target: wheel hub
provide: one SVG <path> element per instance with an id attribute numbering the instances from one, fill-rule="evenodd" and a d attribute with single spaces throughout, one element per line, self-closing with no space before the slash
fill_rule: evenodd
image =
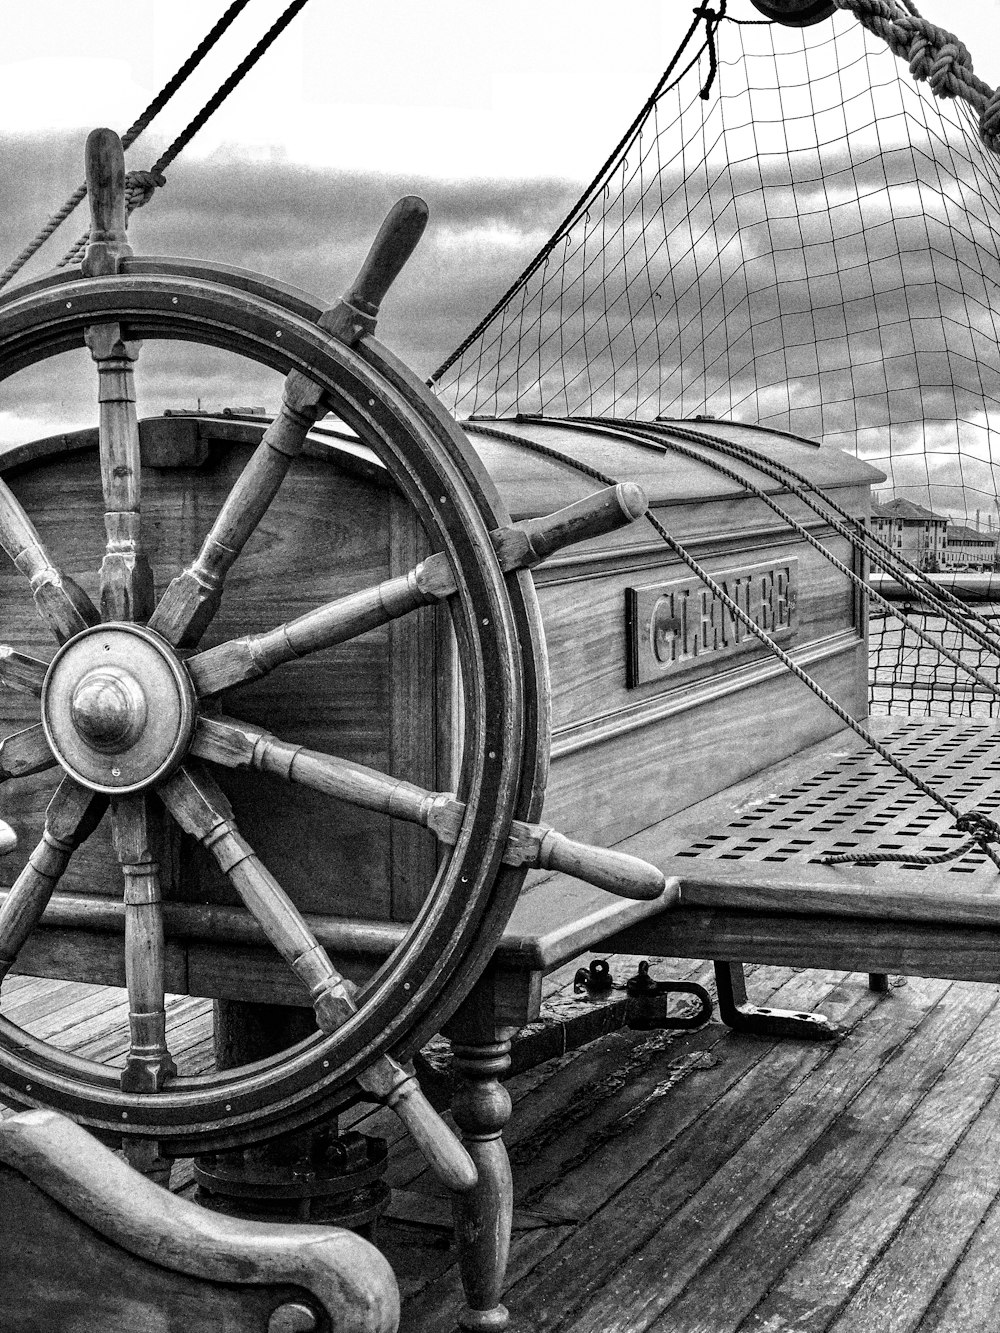
<path id="1" fill-rule="evenodd" d="M 142 626 L 112 623 L 88 628 L 66 643 L 52 661 L 43 685 L 41 715 L 44 731 L 57 761 L 73 778 L 93 790 L 115 795 L 143 790 L 167 776 L 182 759 L 191 742 L 196 715 L 195 694 L 188 674 L 167 643 Z"/>

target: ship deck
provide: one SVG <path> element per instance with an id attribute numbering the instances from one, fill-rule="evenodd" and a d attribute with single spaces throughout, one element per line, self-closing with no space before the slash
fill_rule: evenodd
<path id="1" fill-rule="evenodd" d="M 694 1031 L 618 1031 L 513 1077 L 514 1111 L 507 1135 L 513 1165 L 516 1209 L 507 1295 L 514 1333 L 553 1329 L 566 1333 L 854 1333 L 956 1333 L 1000 1324 L 1000 1136 L 997 1125 L 1000 1072 L 1000 989 L 994 985 L 895 977 L 887 995 L 870 992 L 865 975 L 759 966 L 748 970 L 754 999 L 785 1007 L 819 1009 L 847 1029 L 840 1041 L 815 1043 L 737 1035 L 715 1019 Z M 403 1333 L 444 1333 L 454 1328 L 461 1292 L 446 1200 L 387 1112 L 357 1110 L 350 1117 L 361 1129 L 390 1138 L 393 1202 L 375 1237 L 397 1273 L 404 1299 Z M 113 1062 L 125 1056 L 125 996 L 108 988 L 13 976 L 5 985 L 2 1013 L 80 1054 Z M 206 1002 L 177 996 L 170 1002 L 171 1045 L 187 1071 L 211 1061 L 211 1012 Z M 578 1006 L 567 970 L 548 979 L 548 1021 Z M 658 959 L 653 972 L 710 983 L 711 965 Z M 177 1162 L 171 1188 L 192 1195 L 191 1163 Z M 621 975 L 635 960 L 611 960 Z"/>

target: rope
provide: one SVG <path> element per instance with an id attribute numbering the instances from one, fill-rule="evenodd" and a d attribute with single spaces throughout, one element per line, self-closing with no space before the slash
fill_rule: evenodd
<path id="1" fill-rule="evenodd" d="M 895 756 L 798 665 L 709 574 L 667 530 L 648 509 L 645 518 L 668 547 L 701 581 L 721 604 L 737 619 L 799 680 L 871 749 L 930 800 L 953 818 L 959 828 L 959 820 L 975 817 L 991 827 L 994 832 L 987 840 L 985 832 L 977 838 L 986 854 L 1000 870 L 1000 856 L 989 843 L 1000 839 L 1000 827 L 974 811 L 965 816 L 948 798 L 929 786 L 920 776 Z M 470 429 L 550 458 L 576 470 L 609 487 L 619 484 L 616 479 L 558 450 L 521 436 L 476 422 L 469 422 Z"/>
<path id="2" fill-rule="evenodd" d="M 887 568 L 907 590 L 993 655 L 1000 655 L 1000 643 L 986 631 L 991 627 L 946 589 L 937 589 L 924 574 L 869 530 L 862 537 L 851 526 L 852 516 L 837 503 L 818 489 L 810 479 L 786 464 L 773 462 L 749 447 L 706 432 L 691 430 L 672 422 L 669 426 L 670 434 L 699 444 L 704 443 L 742 461 L 780 482 L 857 550 Z M 631 427 L 648 432 L 654 428 L 648 423 L 633 422 Z M 831 512 L 827 512 L 810 497 L 809 490 L 818 495 Z M 873 589 L 865 585 L 871 596 L 884 603 L 884 598 Z M 985 626 L 985 630 L 976 629 L 976 624 Z"/>
<path id="3" fill-rule="evenodd" d="M 139 183 L 134 182 L 131 197 L 133 201 L 130 209 L 128 189 L 126 197 L 127 217 L 134 209 L 147 203 L 157 188 L 166 183 L 163 173 L 262 57 L 273 43 L 304 7 L 308 0 L 293 0 L 281 15 L 147 172 L 130 173 L 130 177 L 140 176 L 153 182 L 147 193 L 143 188 L 140 196 Z M 80 238 L 56 267 L 62 267 L 77 261 L 86 248 L 89 232 Z"/>
<path id="4" fill-rule="evenodd" d="M 1000 646 L 989 623 L 947 589 L 933 584 L 924 573 L 870 530 L 866 531 L 863 539 L 851 528 L 837 522 L 832 514 L 837 514 L 847 523 L 852 522 L 851 516 L 835 501 L 818 489 L 810 479 L 786 464 L 771 462 L 749 447 L 706 433 L 689 431 L 671 424 L 670 431 L 689 439 L 703 440 L 735 457 L 742 458 L 763 472 L 780 480 L 811 509 L 822 516 L 844 537 L 891 573 L 906 589 L 940 616 L 969 636 L 989 653 L 1000 656 Z M 813 491 L 832 512 L 827 514 L 808 496 L 807 490 Z"/>
<path id="5" fill-rule="evenodd" d="M 587 209 L 597 193 L 605 188 L 609 174 L 615 169 L 658 100 L 667 89 L 667 82 L 700 24 L 704 19 L 714 53 L 714 32 L 725 12 L 727 0 L 721 0 L 718 13 L 703 4 L 694 10 L 695 18 L 667 67 L 631 124 L 580 197 L 543 247 L 470 333 L 438 368 L 428 377 L 427 384 L 433 386 L 455 364 L 514 296 L 545 263 L 562 239 L 568 235 L 573 225 Z M 701 55 L 702 47 L 677 78 L 682 78 Z"/>
<path id="6" fill-rule="evenodd" d="M 912 4 L 903 5 L 896 0 L 833 0 L 837 7 L 851 12 L 862 26 L 885 41 L 895 56 L 907 61 L 911 75 L 918 81 L 927 81 L 934 95 L 940 98 L 962 98 L 979 113 L 979 134 L 984 144 L 993 152 L 1000 154 L 1000 92 L 975 75 L 969 51 L 957 36 L 921 17 Z"/>
<path id="7" fill-rule="evenodd" d="M 1000 697 L 1000 687 L 943 645 L 934 640 L 927 632 L 912 621 L 831 552 L 769 494 L 731 468 L 669 437 L 653 439 L 635 439 L 641 423 L 618 426 L 598 418 L 599 428 L 620 438 L 626 438 L 640 447 L 651 448 L 662 454 L 670 450 L 704 464 L 735 481 L 767 506 L 808 544 L 816 550 L 840 573 L 861 591 L 866 593 L 890 614 L 899 618 L 914 635 L 995 696 Z M 573 418 L 566 423 L 585 429 L 598 429 L 583 419 Z M 854 534 L 858 549 L 867 554 L 866 546 Z M 561 421 L 547 420 L 548 425 L 562 425 Z M 843 536 L 851 536 L 849 530 L 843 529 Z"/>
<path id="8" fill-rule="evenodd" d="M 234 0 L 207 35 L 143 111 L 122 138 L 123 149 L 127 149 L 141 134 L 217 42 L 250 0 Z M 0 289 L 6 285 L 73 211 L 86 196 L 87 188 L 85 183 L 74 191 L 60 208 L 53 213 L 36 236 L 0 275 Z"/>
<path id="9" fill-rule="evenodd" d="M 996 862 L 996 857 L 989 851 L 989 844 L 1000 840 L 1000 825 L 980 812 L 973 811 L 959 816 L 955 824 L 956 830 L 969 832 L 971 836 L 967 842 L 952 850 L 937 854 L 910 854 L 895 852 L 873 853 L 852 853 L 830 854 L 817 858 L 820 864 L 828 866 L 847 863 L 862 865 L 874 865 L 882 863 L 904 863 L 930 866 L 944 863 L 956 859 L 977 848 L 985 852 Z"/>

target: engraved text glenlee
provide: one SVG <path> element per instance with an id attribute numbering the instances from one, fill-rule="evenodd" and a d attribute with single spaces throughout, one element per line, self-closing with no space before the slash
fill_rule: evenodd
<path id="1" fill-rule="evenodd" d="M 696 577 L 626 588 L 626 610 L 628 685 L 632 687 L 686 671 L 710 654 L 713 660 L 747 651 L 758 645 L 758 640 L 721 600 Z M 714 581 L 771 637 L 780 641 L 791 637 L 796 625 L 797 560 L 793 558 L 784 561 L 724 570 L 713 574 Z"/>

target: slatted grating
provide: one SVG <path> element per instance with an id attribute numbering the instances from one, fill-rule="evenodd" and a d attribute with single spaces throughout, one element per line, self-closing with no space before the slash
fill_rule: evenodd
<path id="1" fill-rule="evenodd" d="M 717 833 L 707 835 L 675 853 L 677 857 L 749 862 L 815 862 L 827 854 L 866 852 L 937 854 L 951 850 L 967 836 L 953 828 L 953 819 L 876 754 L 864 749 L 846 756 L 780 794 L 753 805 Z M 1000 738 L 980 721 L 931 723 L 917 719 L 901 723 L 886 740 L 887 748 L 931 786 L 962 809 L 994 815 L 1000 805 Z M 914 862 L 887 863 L 882 869 L 944 872 L 968 877 L 983 869 L 995 877 L 996 868 L 978 848 L 942 865 L 924 866 Z"/>

